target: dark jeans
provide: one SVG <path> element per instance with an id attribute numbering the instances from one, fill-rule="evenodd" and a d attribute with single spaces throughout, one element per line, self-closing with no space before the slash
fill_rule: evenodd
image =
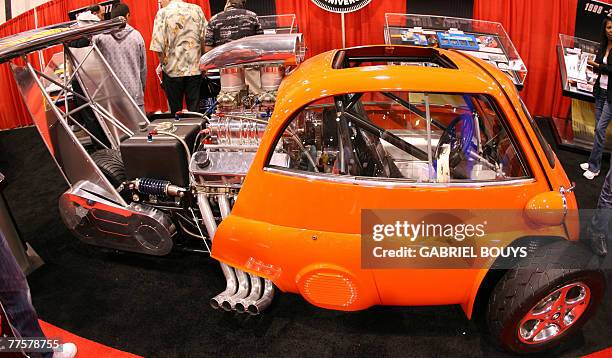
<path id="1" fill-rule="evenodd" d="M 23 337 L 45 337 L 45 336 L 38 322 L 38 318 L 35 310 L 32 305 L 29 288 L 25 277 L 14 257 L 2 233 L 0 231 L 0 301 L 8 316 L 9 321 L 15 329 L 18 336 Z M 53 353 L 44 353 L 42 357 L 51 357 Z M 41 355 L 32 354 L 32 357 L 40 357 Z"/>
<path id="2" fill-rule="evenodd" d="M 602 152 L 605 146 L 606 132 L 609 123 L 612 116 L 612 104 L 607 101 L 607 91 L 600 89 L 596 98 L 595 105 L 595 136 L 590 156 L 588 162 L 590 171 L 596 173 L 600 171 L 601 167 Z"/>
<path id="3" fill-rule="evenodd" d="M 610 239 L 609 229 L 609 225 L 612 218 L 612 157 L 611 155 L 610 163 L 611 167 L 606 176 L 598 201 L 596 212 L 592 219 L 588 232 L 591 246 L 596 253 L 603 256 L 607 254 L 607 240 Z"/>
<path id="4" fill-rule="evenodd" d="M 188 110 L 194 112 L 198 112 L 199 108 L 200 88 L 202 79 L 201 75 L 180 77 L 170 77 L 164 71 L 163 76 L 163 87 L 169 103 L 170 109 L 170 113 L 175 114 L 183 109 L 183 99 L 184 97 Z"/>

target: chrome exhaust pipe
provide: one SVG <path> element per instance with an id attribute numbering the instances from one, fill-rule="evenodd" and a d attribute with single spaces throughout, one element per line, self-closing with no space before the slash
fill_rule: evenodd
<path id="1" fill-rule="evenodd" d="M 224 295 L 222 303 L 221 301 L 221 306 L 224 310 L 229 311 L 235 309 L 235 305 L 238 301 L 243 299 L 249 295 L 249 279 L 248 275 L 244 272 L 240 270 L 233 268 L 238 282 L 238 289 L 232 294 Z M 231 210 L 229 202 L 228 196 L 223 194 L 218 196 L 219 206 L 222 218 L 225 219 L 229 215 Z"/>
<path id="2" fill-rule="evenodd" d="M 226 279 L 226 289 L 216 296 L 210 299 L 210 303 L 211 307 L 215 309 L 225 309 L 224 304 L 228 296 L 233 296 L 237 290 L 237 280 L 235 271 L 232 267 L 224 263 L 220 263 L 223 273 Z"/>
<path id="3" fill-rule="evenodd" d="M 271 303 L 273 299 L 274 295 L 274 286 L 270 280 L 264 279 L 265 283 L 264 286 L 264 290 L 261 298 L 255 302 L 249 305 L 247 309 L 248 313 L 252 315 L 256 315 L 260 313 L 266 309 Z"/>
<path id="4" fill-rule="evenodd" d="M 235 309 L 236 303 L 242 300 L 248 296 L 250 291 L 249 279 L 248 275 L 244 271 L 234 268 L 234 270 L 238 279 L 238 290 L 235 294 L 226 296 L 223 301 L 221 307 L 226 311 L 230 311 Z"/>
<path id="5" fill-rule="evenodd" d="M 211 307 L 215 309 L 219 309 L 226 297 L 234 295 L 237 291 L 237 279 L 233 268 L 223 263 L 220 263 L 222 271 L 226 280 L 226 286 L 225 290 L 210 300 Z M 198 205 L 205 225 L 209 235 L 212 240 L 216 231 L 217 226 L 206 194 L 198 194 L 197 198 Z"/>
<path id="6" fill-rule="evenodd" d="M 270 305 L 273 299 L 274 293 L 274 286 L 270 280 L 264 279 L 263 294 L 262 291 L 261 278 L 255 275 L 248 274 L 241 270 L 233 268 L 231 266 L 221 263 L 222 268 L 227 281 L 227 286 L 225 291 L 211 299 L 211 306 L 214 308 L 221 308 L 227 311 L 235 310 L 241 313 L 246 311 L 253 315 L 257 315 Z M 216 224 L 214 220 L 208 199 L 205 194 L 198 194 L 198 203 L 208 229 L 214 234 L 216 230 Z M 217 197 L 222 218 L 223 220 L 229 215 L 231 210 L 228 195 L 222 194 Z M 205 218 L 213 218 L 209 221 Z"/>
<path id="7" fill-rule="evenodd" d="M 262 292 L 262 286 L 260 277 L 249 273 L 250 278 L 251 288 L 251 292 L 248 297 L 245 298 L 236 302 L 235 307 L 236 311 L 240 313 L 245 313 L 249 305 L 253 304 L 260 299 Z"/>

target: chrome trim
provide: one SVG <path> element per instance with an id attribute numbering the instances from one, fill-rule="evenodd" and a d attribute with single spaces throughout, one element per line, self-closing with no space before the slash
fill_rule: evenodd
<path id="1" fill-rule="evenodd" d="M 132 202 L 128 207 L 118 204 L 108 199 L 109 195 L 106 189 L 86 180 L 77 183 L 70 189 L 59 197 L 59 207 L 60 217 L 70 232 L 82 241 L 88 244 L 120 250 L 159 256 L 168 254 L 172 250 L 176 228 L 169 215 L 162 211 L 150 206 Z M 87 203 L 86 205 L 79 203 L 79 199 Z"/>
<path id="2" fill-rule="evenodd" d="M 569 209 L 568 208 L 568 204 L 566 196 L 567 193 L 569 193 L 573 192 L 576 186 L 575 182 L 572 182 L 570 187 L 566 189 L 565 187 L 561 186 L 560 185 L 559 192 L 560 192 L 562 196 L 563 208 L 564 218 L 567 214 Z"/>
<path id="3" fill-rule="evenodd" d="M 226 44 L 217 47 L 203 55 L 200 60 L 200 68 L 202 71 L 211 69 L 262 62 L 266 62 L 283 63 L 288 60 L 292 60 L 297 64 L 301 63 L 304 58 L 304 46 L 302 34 L 278 34 L 274 35 L 258 35 L 236 40 Z"/>
<path id="4" fill-rule="evenodd" d="M 478 187 L 501 186 L 509 186 L 536 182 L 535 178 L 516 179 L 504 181 L 492 182 L 482 182 L 464 183 L 460 182 L 442 183 L 432 183 L 402 182 L 397 179 L 357 177 L 351 176 L 334 176 L 325 173 L 315 174 L 306 174 L 301 172 L 297 172 L 289 169 L 281 169 L 270 167 L 266 167 L 262 170 L 266 172 L 311 180 L 314 180 L 346 184 L 382 187 L 392 187 L 396 188 L 411 187 L 424 187 L 443 188 L 450 187 L 459 188 L 466 187 L 473 188 Z"/>

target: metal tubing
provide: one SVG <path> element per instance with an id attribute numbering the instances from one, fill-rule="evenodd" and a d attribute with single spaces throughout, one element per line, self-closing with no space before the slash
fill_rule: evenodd
<path id="1" fill-rule="evenodd" d="M 236 312 L 242 313 L 246 312 L 247 307 L 248 307 L 256 302 L 261 298 L 262 292 L 262 285 L 260 277 L 249 273 L 250 278 L 251 288 L 251 293 L 245 299 L 237 301 L 235 305 Z"/>
<path id="2" fill-rule="evenodd" d="M 236 303 L 242 300 L 248 296 L 250 291 L 249 278 L 247 274 L 244 271 L 234 268 L 238 282 L 238 289 L 235 294 L 226 296 L 221 305 L 224 310 L 229 311 L 235 309 Z"/>
<path id="3" fill-rule="evenodd" d="M 249 295 L 249 279 L 246 273 L 233 267 L 238 283 L 238 290 L 233 294 L 226 294 L 221 305 L 224 310 L 229 311 L 235 309 L 236 302 L 245 298 Z M 227 195 L 223 194 L 218 196 L 219 207 L 221 212 L 222 219 L 225 219 L 229 214 L 231 209 Z"/>
<path id="4" fill-rule="evenodd" d="M 270 280 L 264 279 L 265 283 L 264 286 L 264 290 L 261 298 L 254 303 L 248 306 L 248 313 L 253 314 L 251 315 L 256 315 L 260 313 L 268 307 L 271 303 L 273 299 L 274 295 L 274 286 Z"/>
<path id="5" fill-rule="evenodd" d="M 212 298 L 210 301 L 211 306 L 216 309 L 220 308 L 222 303 L 227 296 L 235 294 L 237 289 L 237 280 L 233 268 L 223 263 L 220 263 L 222 271 L 226 280 L 226 289 L 218 295 Z M 207 195 L 205 194 L 197 194 L 198 204 L 202 217 L 210 238 L 213 238 L 217 228 Z"/>
<path id="6" fill-rule="evenodd" d="M 109 71 L 111 75 L 115 80 L 124 93 L 127 97 L 129 101 L 133 104 L 134 107 L 138 108 L 138 106 L 135 101 L 128 93 L 125 87 L 122 82 L 117 76 L 108 63 L 105 58 L 99 50 L 95 44 L 93 46 L 96 52 Z M 140 111 L 137 111 L 141 114 L 141 119 L 145 121 L 148 125 L 150 122 L 146 116 L 145 114 Z"/>

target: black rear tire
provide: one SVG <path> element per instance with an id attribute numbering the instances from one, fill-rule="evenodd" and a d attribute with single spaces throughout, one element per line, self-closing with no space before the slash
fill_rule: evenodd
<path id="1" fill-rule="evenodd" d="M 489 300 L 486 315 L 486 319 L 490 337 L 496 345 L 503 349 L 516 353 L 533 353 L 551 349 L 579 331 L 581 327 L 596 310 L 604 294 L 606 282 L 604 274 L 598 267 L 597 260 L 591 252 L 582 244 L 563 241 L 552 243 L 541 248 L 534 254 L 519 262 L 516 268 L 509 270 L 496 285 Z M 519 336 L 519 328 L 524 317 L 539 303 L 553 293 L 569 284 L 584 284 L 589 289 L 590 299 L 582 314 L 576 318 L 575 322 L 552 338 L 538 342 L 524 342 Z M 556 312 L 550 311 L 551 316 Z"/>
<path id="2" fill-rule="evenodd" d="M 91 154 L 91 157 L 95 163 L 105 176 L 115 188 L 118 188 L 121 184 L 127 180 L 127 178 L 124 165 L 119 151 L 112 149 L 102 149 Z"/>

